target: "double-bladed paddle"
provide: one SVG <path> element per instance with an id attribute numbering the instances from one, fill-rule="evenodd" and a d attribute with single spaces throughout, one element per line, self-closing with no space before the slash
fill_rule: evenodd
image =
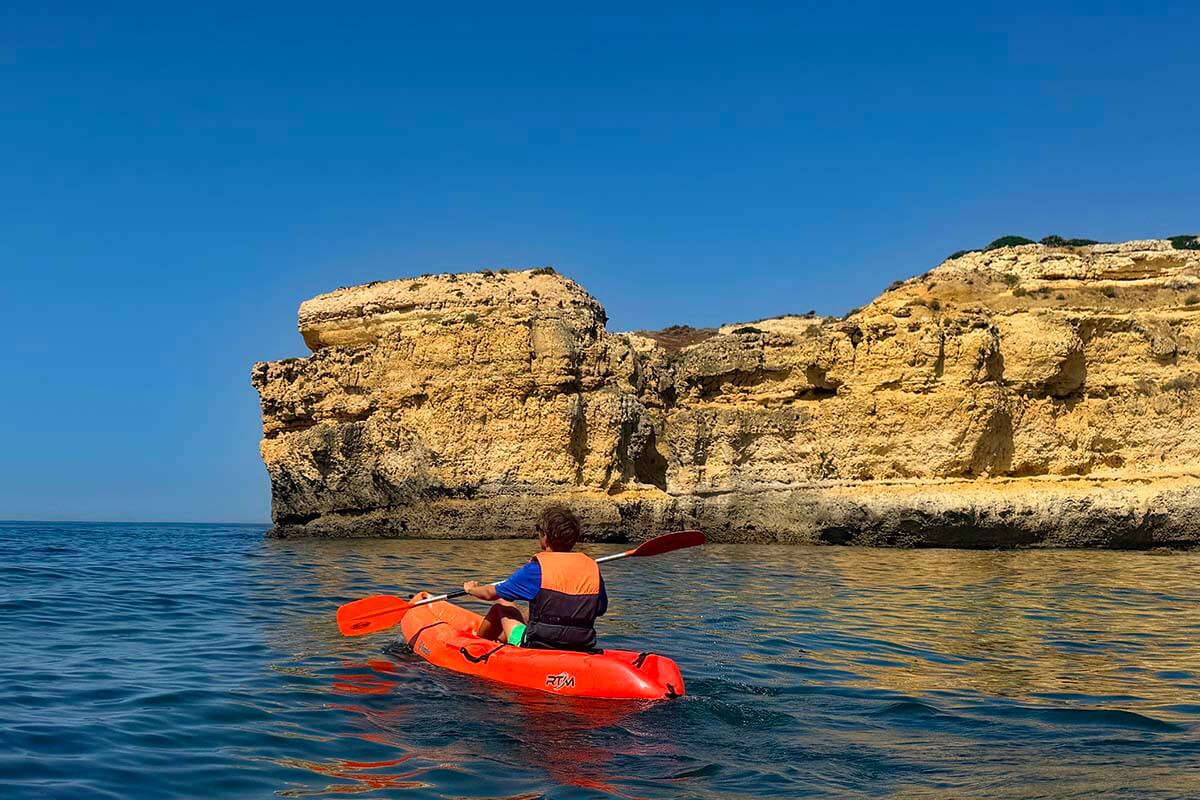
<path id="1" fill-rule="evenodd" d="M 342 605 L 337 612 L 337 622 L 341 633 L 346 636 L 355 636 L 377 632 L 391 627 L 400 621 L 409 610 L 418 606 L 459 597 L 468 593 L 464 589 L 412 602 L 392 595 L 376 595 Z M 645 541 L 635 548 L 596 559 L 598 564 L 630 557 L 642 557 L 658 555 L 703 544 L 706 538 L 703 532 L 696 530 L 690 530 L 670 533 Z M 495 586 L 500 582 L 489 584 Z"/>

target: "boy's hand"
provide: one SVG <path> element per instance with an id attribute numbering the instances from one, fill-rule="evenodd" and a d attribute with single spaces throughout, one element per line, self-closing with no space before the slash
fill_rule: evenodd
<path id="1" fill-rule="evenodd" d="M 470 594 L 474 594 L 475 590 L 479 589 L 479 583 L 474 580 L 471 580 L 464 582 L 463 587 L 464 591 Z"/>

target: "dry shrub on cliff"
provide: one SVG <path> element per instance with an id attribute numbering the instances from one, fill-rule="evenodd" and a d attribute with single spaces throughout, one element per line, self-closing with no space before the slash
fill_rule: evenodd
<path id="1" fill-rule="evenodd" d="M 1184 301 L 1185 305 L 1191 306 L 1200 303 L 1200 296 L 1194 293 L 1187 296 Z"/>
<path id="2" fill-rule="evenodd" d="M 985 252 L 1001 248 L 1032 244 L 1036 243 L 1032 240 L 1022 236 L 1009 235 L 996 238 L 984 248 Z"/>
<path id="3" fill-rule="evenodd" d="M 1017 286 L 1012 289 L 1012 295 L 1015 297 L 1024 297 L 1030 294 L 1029 290 L 1025 289 L 1025 287 Z"/>
<path id="4" fill-rule="evenodd" d="M 1106 287 L 1102 289 L 1102 293 L 1105 297 L 1110 298 L 1114 298 L 1118 295 L 1117 290 L 1113 287 Z"/>
<path id="5" fill-rule="evenodd" d="M 1050 235 L 1041 239 L 1039 243 L 1046 246 L 1064 247 L 1073 247 L 1094 245 L 1100 243 L 1096 240 L 1077 238 L 1067 239 L 1057 235 Z"/>

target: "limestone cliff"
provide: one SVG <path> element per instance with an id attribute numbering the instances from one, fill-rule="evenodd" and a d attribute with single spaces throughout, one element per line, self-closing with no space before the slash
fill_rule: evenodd
<path id="1" fill-rule="evenodd" d="M 253 367 L 263 415 L 262 454 L 271 477 L 275 535 L 485 537 L 530 535 L 531 521 L 544 503 L 561 500 L 580 510 L 593 538 L 635 538 L 679 527 L 702 527 L 716 540 L 975 546 L 1027 544 L 1141 547 L 1200 543 L 1200 254 L 1162 240 L 1079 247 L 1028 245 L 965 254 L 894 287 L 844 319 L 790 316 L 702 331 L 609 333 L 601 305 L 578 285 L 548 269 L 427 276 L 341 289 L 301 304 L 298 327 L 313 355 Z"/>

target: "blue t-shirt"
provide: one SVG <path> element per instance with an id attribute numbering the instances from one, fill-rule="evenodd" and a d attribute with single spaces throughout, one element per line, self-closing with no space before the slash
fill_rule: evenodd
<path id="1" fill-rule="evenodd" d="M 532 560 L 518 569 L 507 579 L 496 585 L 495 589 L 498 596 L 505 600 L 531 602 L 541 589 L 541 567 L 537 560 Z M 604 581 L 602 576 L 600 580 L 599 603 L 599 615 L 606 613 L 608 602 Z"/>

